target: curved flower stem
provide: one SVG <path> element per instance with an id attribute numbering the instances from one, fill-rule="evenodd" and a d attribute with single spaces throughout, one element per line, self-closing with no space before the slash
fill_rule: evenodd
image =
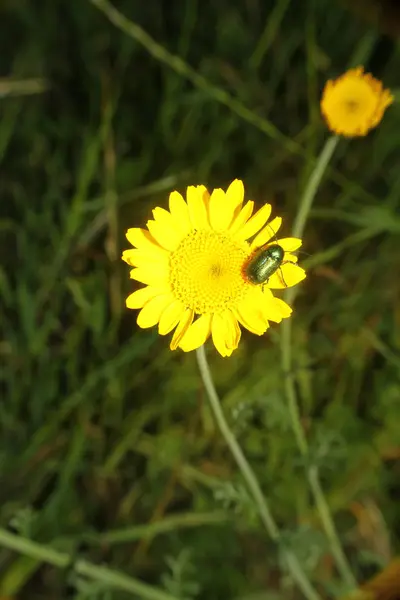
<path id="1" fill-rule="evenodd" d="M 269 535 L 274 542 L 278 544 L 281 540 L 279 530 L 271 514 L 270 509 L 261 489 L 258 481 L 238 442 L 228 424 L 225 418 L 218 395 L 215 388 L 205 353 L 204 344 L 196 352 L 200 372 L 215 420 L 237 464 L 250 492 L 262 522 Z M 283 547 L 282 547 L 288 568 L 294 580 L 308 600 L 320 600 L 319 595 L 313 587 L 294 554 Z"/>
<path id="2" fill-rule="evenodd" d="M 324 528 L 339 572 L 344 582 L 351 588 L 355 586 L 356 582 L 342 548 L 329 507 L 321 486 L 317 467 L 313 466 L 307 468 L 307 478 Z M 308 455 L 308 443 L 302 426 L 296 391 L 293 378 L 290 374 L 292 369 L 291 319 L 287 319 L 281 324 L 281 354 L 283 371 L 285 375 L 285 386 L 288 403 L 288 408 L 292 427 L 301 455 L 306 459 Z M 337 136 L 332 136 L 326 141 L 302 196 L 293 228 L 293 237 L 302 237 L 309 213 L 315 196 L 322 178 L 339 140 Z M 298 288 L 295 287 L 285 290 L 284 299 L 292 306 L 297 294 Z"/>

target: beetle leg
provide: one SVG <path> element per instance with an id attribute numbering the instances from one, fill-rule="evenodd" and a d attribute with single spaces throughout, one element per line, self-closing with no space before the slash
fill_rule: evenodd
<path id="1" fill-rule="evenodd" d="M 280 277 L 283 284 L 286 288 L 288 287 L 284 279 L 282 269 L 280 268 L 279 267 Z M 297 266 L 297 263 L 296 263 L 292 261 L 285 261 L 281 264 L 292 264 Z"/>
<path id="2" fill-rule="evenodd" d="M 283 276 L 283 273 L 281 268 L 279 266 L 278 273 L 279 271 L 279 276 L 281 280 L 281 281 L 285 287 L 286 288 L 288 287 Z"/>

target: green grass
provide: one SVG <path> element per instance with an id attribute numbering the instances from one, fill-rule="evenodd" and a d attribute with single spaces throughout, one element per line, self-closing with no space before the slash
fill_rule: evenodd
<path id="1" fill-rule="evenodd" d="M 125 309 L 125 296 L 133 289 L 128 270 L 120 260 L 126 228 L 144 225 L 155 205 L 166 207 L 169 191 L 201 182 L 214 189 L 242 177 L 249 197 L 273 203 L 274 212 L 284 217 L 283 235 L 289 235 L 299 207 L 300 198 L 327 134 L 319 115 L 319 98 L 324 81 L 361 61 L 390 87 L 399 87 L 400 55 L 398 43 L 383 42 L 380 33 L 335 2 L 235 2 L 201 3 L 196 0 L 177 0 L 169 8 L 158 3 L 114 2 L 119 11 L 161 45 L 161 50 L 129 24 L 123 32 L 90 2 L 33 4 L 21 0 L 2 6 L 2 71 L 27 85 L 7 88 L 0 99 L 1 221 L 2 264 L 0 268 L 2 380 L 0 470 L 0 595 L 24 600 L 162 598 L 210 600 L 288 600 L 302 597 L 286 568 L 282 550 L 261 530 L 256 510 L 210 412 L 194 355 L 168 351 L 168 340 L 136 326 L 134 313 Z M 301 457 L 292 431 L 280 353 L 280 325 L 261 338 L 244 333 L 240 346 L 230 359 L 221 359 L 211 348 L 208 354 L 225 415 L 259 481 L 281 533 L 281 542 L 294 553 L 322 598 L 340 597 L 347 589 L 335 565 L 305 473 L 316 467 L 344 550 L 356 579 L 360 582 L 382 568 L 399 551 L 400 345 L 400 196 L 399 103 L 388 111 L 382 124 L 365 139 L 340 142 L 316 196 L 303 238 L 308 278 L 300 287 L 291 324 L 292 373 L 309 450 Z"/>

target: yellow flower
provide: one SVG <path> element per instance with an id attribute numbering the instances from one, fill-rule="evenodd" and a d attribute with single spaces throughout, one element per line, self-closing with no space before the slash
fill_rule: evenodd
<path id="1" fill-rule="evenodd" d="M 387 107 L 393 102 L 393 97 L 388 90 L 383 88 L 382 83 L 369 74 L 364 74 L 363 67 L 351 69 L 334 81 L 327 82 L 322 95 L 321 110 L 330 130 L 337 134 L 347 137 L 363 136 L 379 124 Z"/>
<path id="2" fill-rule="evenodd" d="M 140 309 L 137 320 L 138 325 L 143 328 L 158 325 L 159 334 L 164 335 L 175 329 L 170 346 L 173 351 L 178 347 L 186 352 L 201 347 L 210 335 L 221 356 L 229 356 L 238 345 L 241 334 L 240 324 L 259 336 L 269 328 L 269 321 L 279 322 L 291 314 L 291 308 L 280 299 L 273 296 L 271 289 L 294 285 L 305 277 L 305 271 L 295 264 L 298 258 L 290 253 L 300 248 L 301 240 L 292 237 L 270 242 L 280 244 L 285 253 L 281 268 L 271 276 L 265 285 L 254 285 L 244 277 L 244 267 L 256 248 L 267 243 L 279 229 L 282 219 L 277 217 L 266 226 L 272 207 L 267 204 L 253 215 L 254 201 L 247 201 L 243 206 L 244 192 L 243 182 L 235 180 L 226 191 L 215 189 L 210 196 L 204 186 L 188 186 L 186 200 L 177 191 L 172 192 L 169 197 L 169 211 L 159 207 L 153 210 L 153 220 L 148 221 L 147 229 L 135 228 L 127 230 L 126 238 L 136 249 L 124 250 L 122 259 L 133 267 L 130 277 L 146 285 L 128 296 L 126 302 L 127 308 Z"/>

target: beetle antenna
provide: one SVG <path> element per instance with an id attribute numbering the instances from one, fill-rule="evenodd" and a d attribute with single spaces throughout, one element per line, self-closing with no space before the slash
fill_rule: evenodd
<path id="1" fill-rule="evenodd" d="M 311 256 L 310 254 L 302 250 L 296 250 L 292 251 L 290 250 L 285 251 L 291 254 L 301 254 L 307 256 Z M 278 239 L 276 233 L 273 228 L 269 225 L 267 223 L 266 228 L 267 226 L 272 233 L 272 234 L 270 239 L 274 239 L 275 242 L 278 242 Z"/>
<path id="2" fill-rule="evenodd" d="M 269 239 L 266 243 L 267 244 L 269 244 L 271 239 L 273 239 L 276 243 L 278 240 L 276 234 L 276 233 L 272 227 L 268 224 L 266 224 L 265 227 L 267 227 L 272 233 L 270 238 Z"/>

